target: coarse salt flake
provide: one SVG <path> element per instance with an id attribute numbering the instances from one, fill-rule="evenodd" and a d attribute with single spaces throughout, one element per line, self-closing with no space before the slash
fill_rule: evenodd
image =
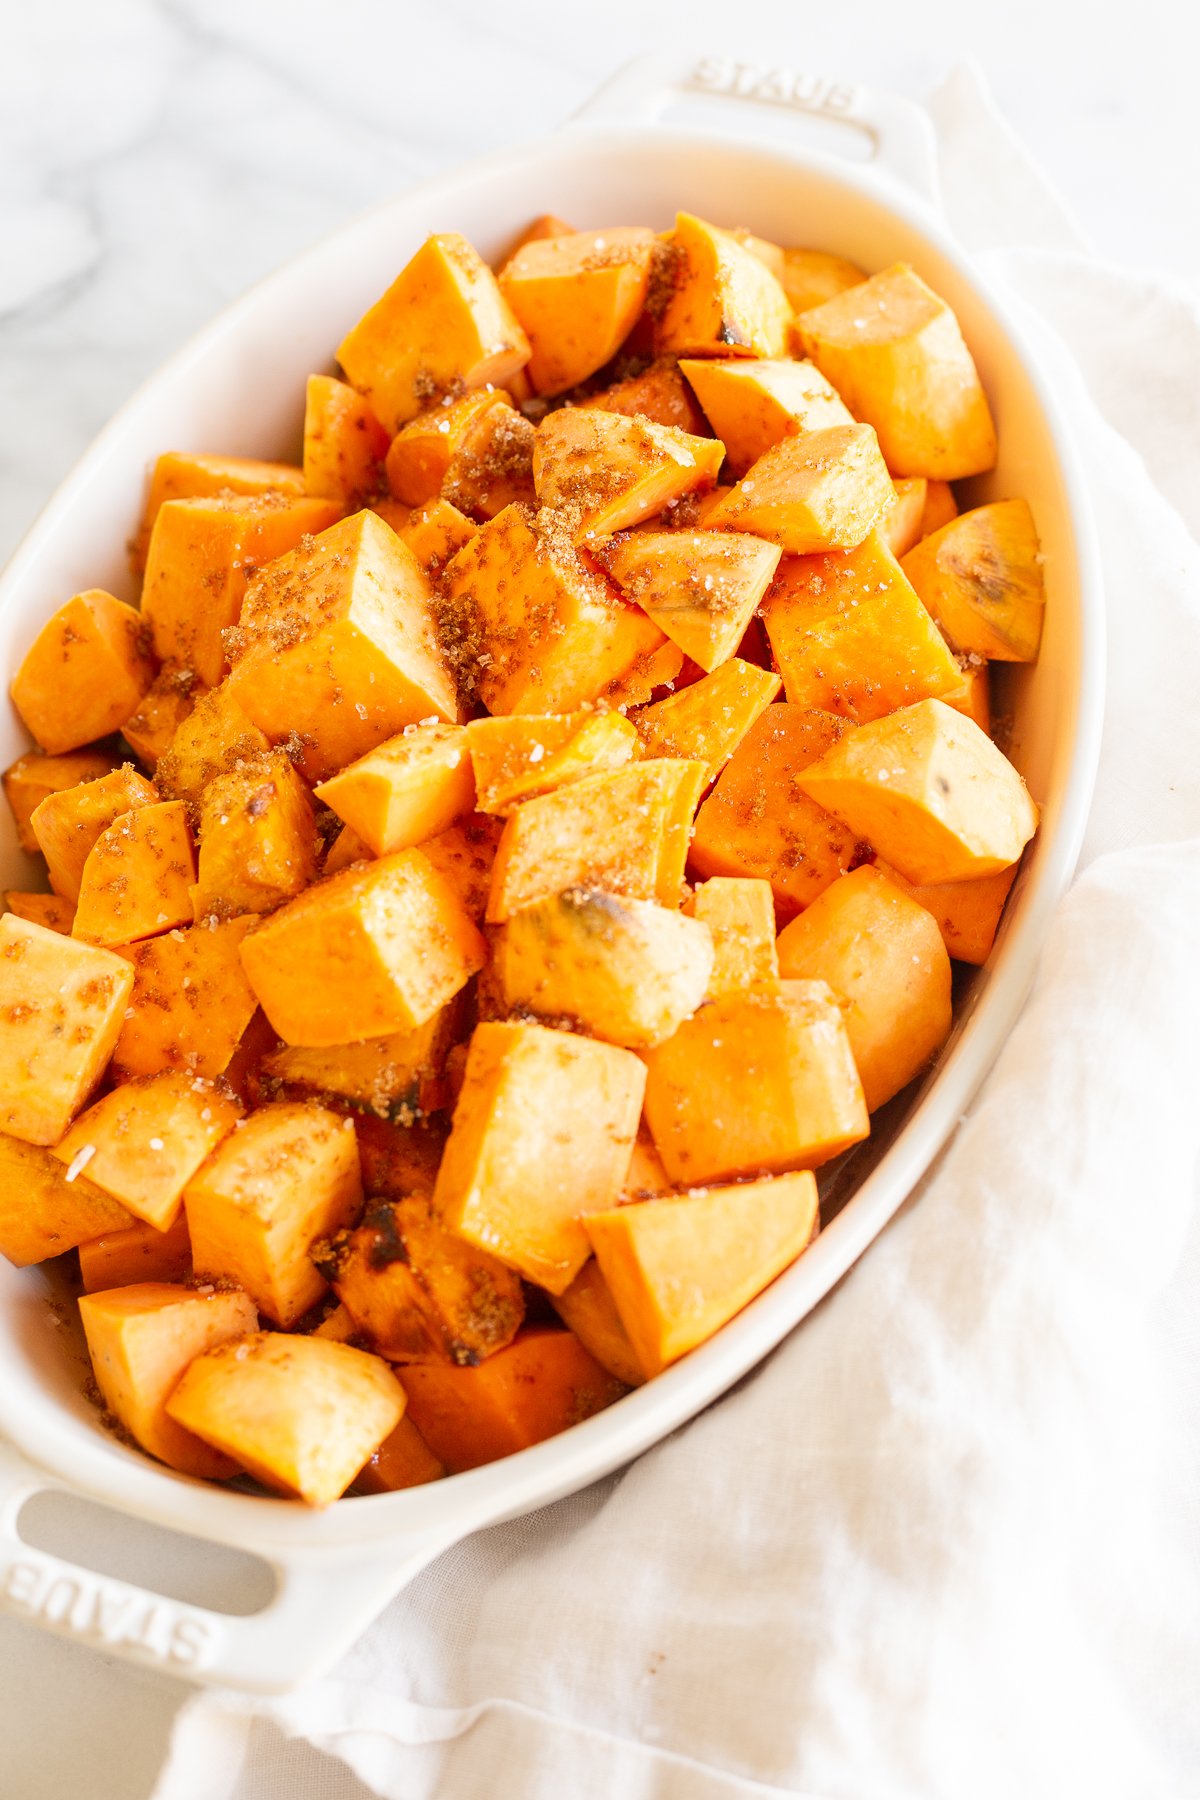
<path id="1" fill-rule="evenodd" d="M 81 1147 L 72 1160 L 68 1167 L 65 1178 L 68 1183 L 74 1182 L 87 1166 L 96 1153 L 96 1146 L 92 1144 L 86 1144 Z"/>

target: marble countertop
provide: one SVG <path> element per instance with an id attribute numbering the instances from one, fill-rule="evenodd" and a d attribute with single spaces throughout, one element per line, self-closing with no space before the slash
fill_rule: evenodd
<path id="1" fill-rule="evenodd" d="M 445 165 L 551 129 L 627 58 L 649 49 L 695 54 L 728 49 L 729 9 L 723 0 L 612 0 L 553 6 L 549 0 L 442 0 L 435 8 L 375 0 L 255 0 L 104 0 L 45 0 L 38 8 L 6 9 L 0 77 L 0 557 L 6 556 L 55 485 L 114 409 L 171 349 L 249 283 L 352 212 Z M 1102 258 L 1165 271 L 1200 292 L 1200 212 L 1194 204 L 1194 34 L 1171 0 L 1142 0 L 1136 28 L 1102 0 L 1082 20 L 1075 0 L 1012 0 L 1002 10 L 936 0 L 801 10 L 791 0 L 742 0 L 735 52 L 742 61 L 784 61 L 922 96 L 965 56 L 976 58 L 1002 107 Z M 184 1686 L 44 1636 L 0 1615 L 1 1800 L 55 1800 L 82 1790 L 93 1800 L 142 1800 L 151 1787 Z"/>

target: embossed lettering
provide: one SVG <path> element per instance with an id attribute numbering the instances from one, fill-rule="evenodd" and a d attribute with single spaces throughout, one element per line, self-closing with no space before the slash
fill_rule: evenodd
<path id="1" fill-rule="evenodd" d="M 171 1660 L 185 1666 L 198 1666 L 207 1661 L 213 1647 L 213 1636 L 210 1626 L 200 1618 L 183 1616 L 175 1621 L 168 1641 L 167 1654 Z"/>
<path id="2" fill-rule="evenodd" d="M 5 1598 L 22 1607 L 31 1610 L 36 1608 L 43 1571 L 38 1564 L 27 1562 L 14 1562 L 6 1569 L 3 1590 Z"/>
<path id="3" fill-rule="evenodd" d="M 696 62 L 684 85 L 712 93 L 723 93 L 805 111 L 819 111 L 852 115 L 858 104 L 859 90 L 848 84 L 834 82 L 822 76 L 781 66 L 763 68 L 725 58 L 708 57 Z"/>

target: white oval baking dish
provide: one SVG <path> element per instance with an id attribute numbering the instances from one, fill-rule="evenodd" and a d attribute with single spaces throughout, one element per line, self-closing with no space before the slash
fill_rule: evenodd
<path id="1" fill-rule="evenodd" d="M 584 226 L 636 221 L 663 227 L 679 207 L 783 241 L 819 245 L 874 269 L 907 258 L 956 309 L 996 410 L 1002 459 L 979 496 L 1026 495 L 1042 530 L 1049 601 L 1041 660 L 1012 683 L 1013 755 L 1045 810 L 991 964 L 975 978 L 950 1044 L 932 1073 L 853 1168 L 849 1196 L 802 1259 L 712 1341 L 647 1386 L 559 1438 L 502 1462 L 416 1491 L 344 1502 L 324 1513 L 180 1478 L 107 1435 L 85 1395 L 38 1275 L 0 1266 L 0 1509 L 0 1605 L 51 1628 L 199 1679 L 266 1691 L 283 1689 L 325 1668 L 413 1574 L 466 1533 L 561 1497 L 629 1460 L 726 1390 L 814 1308 L 887 1222 L 946 1140 L 1004 1040 L 1025 994 L 1051 911 L 1071 877 L 1090 801 L 1102 714 L 1103 614 L 1097 557 L 1083 487 L 1055 399 L 1019 334 L 937 216 L 930 122 L 912 103 L 792 72 L 717 61 L 632 64 L 550 140 L 485 158 L 428 182 L 355 220 L 252 291 L 179 352 L 112 421 L 45 509 L 0 580 L 0 666 L 12 670 L 48 612 L 74 591 L 99 584 L 129 595 L 125 545 L 140 515 L 147 464 L 163 448 L 217 449 L 267 457 L 296 452 L 306 373 L 327 366 L 332 347 L 430 231 L 454 228 L 494 255 L 530 217 L 550 209 Z M 29 1548 L 18 1536 L 18 1511 L 32 1492 L 64 1485 L 133 1516 L 263 1556 L 275 1570 L 276 1594 L 264 1611 L 243 1618 L 176 1603 Z M 858 164 L 777 139 L 800 116 L 858 127 L 873 158 Z M 729 107 L 731 133 L 677 129 L 660 121 L 667 100 L 702 91 L 759 105 Z M 31 879 L 5 820 L 0 855 L 4 887 Z M 26 747 L 14 717 L 0 719 L 0 767 Z"/>

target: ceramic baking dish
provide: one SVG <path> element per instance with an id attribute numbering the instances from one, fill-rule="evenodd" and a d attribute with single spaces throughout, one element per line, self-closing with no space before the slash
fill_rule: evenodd
<path id="1" fill-rule="evenodd" d="M 956 309 L 996 411 L 1002 460 L 977 497 L 1027 496 L 1042 534 L 1049 605 L 1039 664 L 1016 674 L 1004 702 L 1013 717 L 1013 756 L 1044 808 L 1042 829 L 1019 879 L 999 943 L 965 997 L 953 1038 L 931 1075 L 884 1119 L 879 1137 L 840 1174 L 823 1207 L 824 1231 L 799 1262 L 713 1340 L 639 1391 L 556 1439 L 494 1465 L 405 1493 L 344 1501 L 324 1513 L 177 1476 L 108 1435 L 83 1390 L 41 1275 L 0 1265 L 0 1474 L 0 1604 L 50 1628 L 195 1678 L 279 1691 L 327 1667 L 399 1588 L 444 1548 L 478 1528 L 557 1499 L 626 1462 L 717 1397 L 775 1346 L 826 1294 L 892 1216 L 951 1132 L 1010 1029 L 1027 988 L 1050 915 L 1074 868 L 1092 788 L 1102 709 L 1102 600 L 1094 541 L 1079 471 L 1057 404 L 1018 330 L 949 234 L 937 211 L 930 123 L 911 103 L 787 70 L 684 60 L 633 64 L 549 140 L 484 158 L 426 183 L 353 221 L 249 293 L 176 355 L 109 424 L 37 521 L 0 582 L 0 666 L 13 670 L 48 612 L 74 591 L 99 584 L 132 598 L 125 548 L 141 511 L 147 465 L 161 449 L 215 449 L 268 458 L 297 453 L 305 375 L 329 365 L 330 350 L 430 231 L 455 228 L 492 256 L 534 215 L 552 210 L 583 226 L 638 222 L 665 227 L 678 207 L 785 242 L 818 245 L 874 269 L 907 258 Z M 19 1537 L 18 1514 L 29 1495 L 60 1485 L 130 1515 L 263 1557 L 274 1571 L 274 1598 L 253 1616 L 233 1616 L 159 1596 L 31 1548 Z M 662 122 L 668 104 L 700 92 L 727 100 L 728 129 L 699 131 Z M 0 886 L 27 886 L 32 876 L 4 820 Z M 28 746 L 8 711 L 0 721 L 0 767 Z M 843 160 L 835 145 L 853 129 L 869 159 Z M 819 123 L 830 147 L 808 148 L 809 143 Z"/>

